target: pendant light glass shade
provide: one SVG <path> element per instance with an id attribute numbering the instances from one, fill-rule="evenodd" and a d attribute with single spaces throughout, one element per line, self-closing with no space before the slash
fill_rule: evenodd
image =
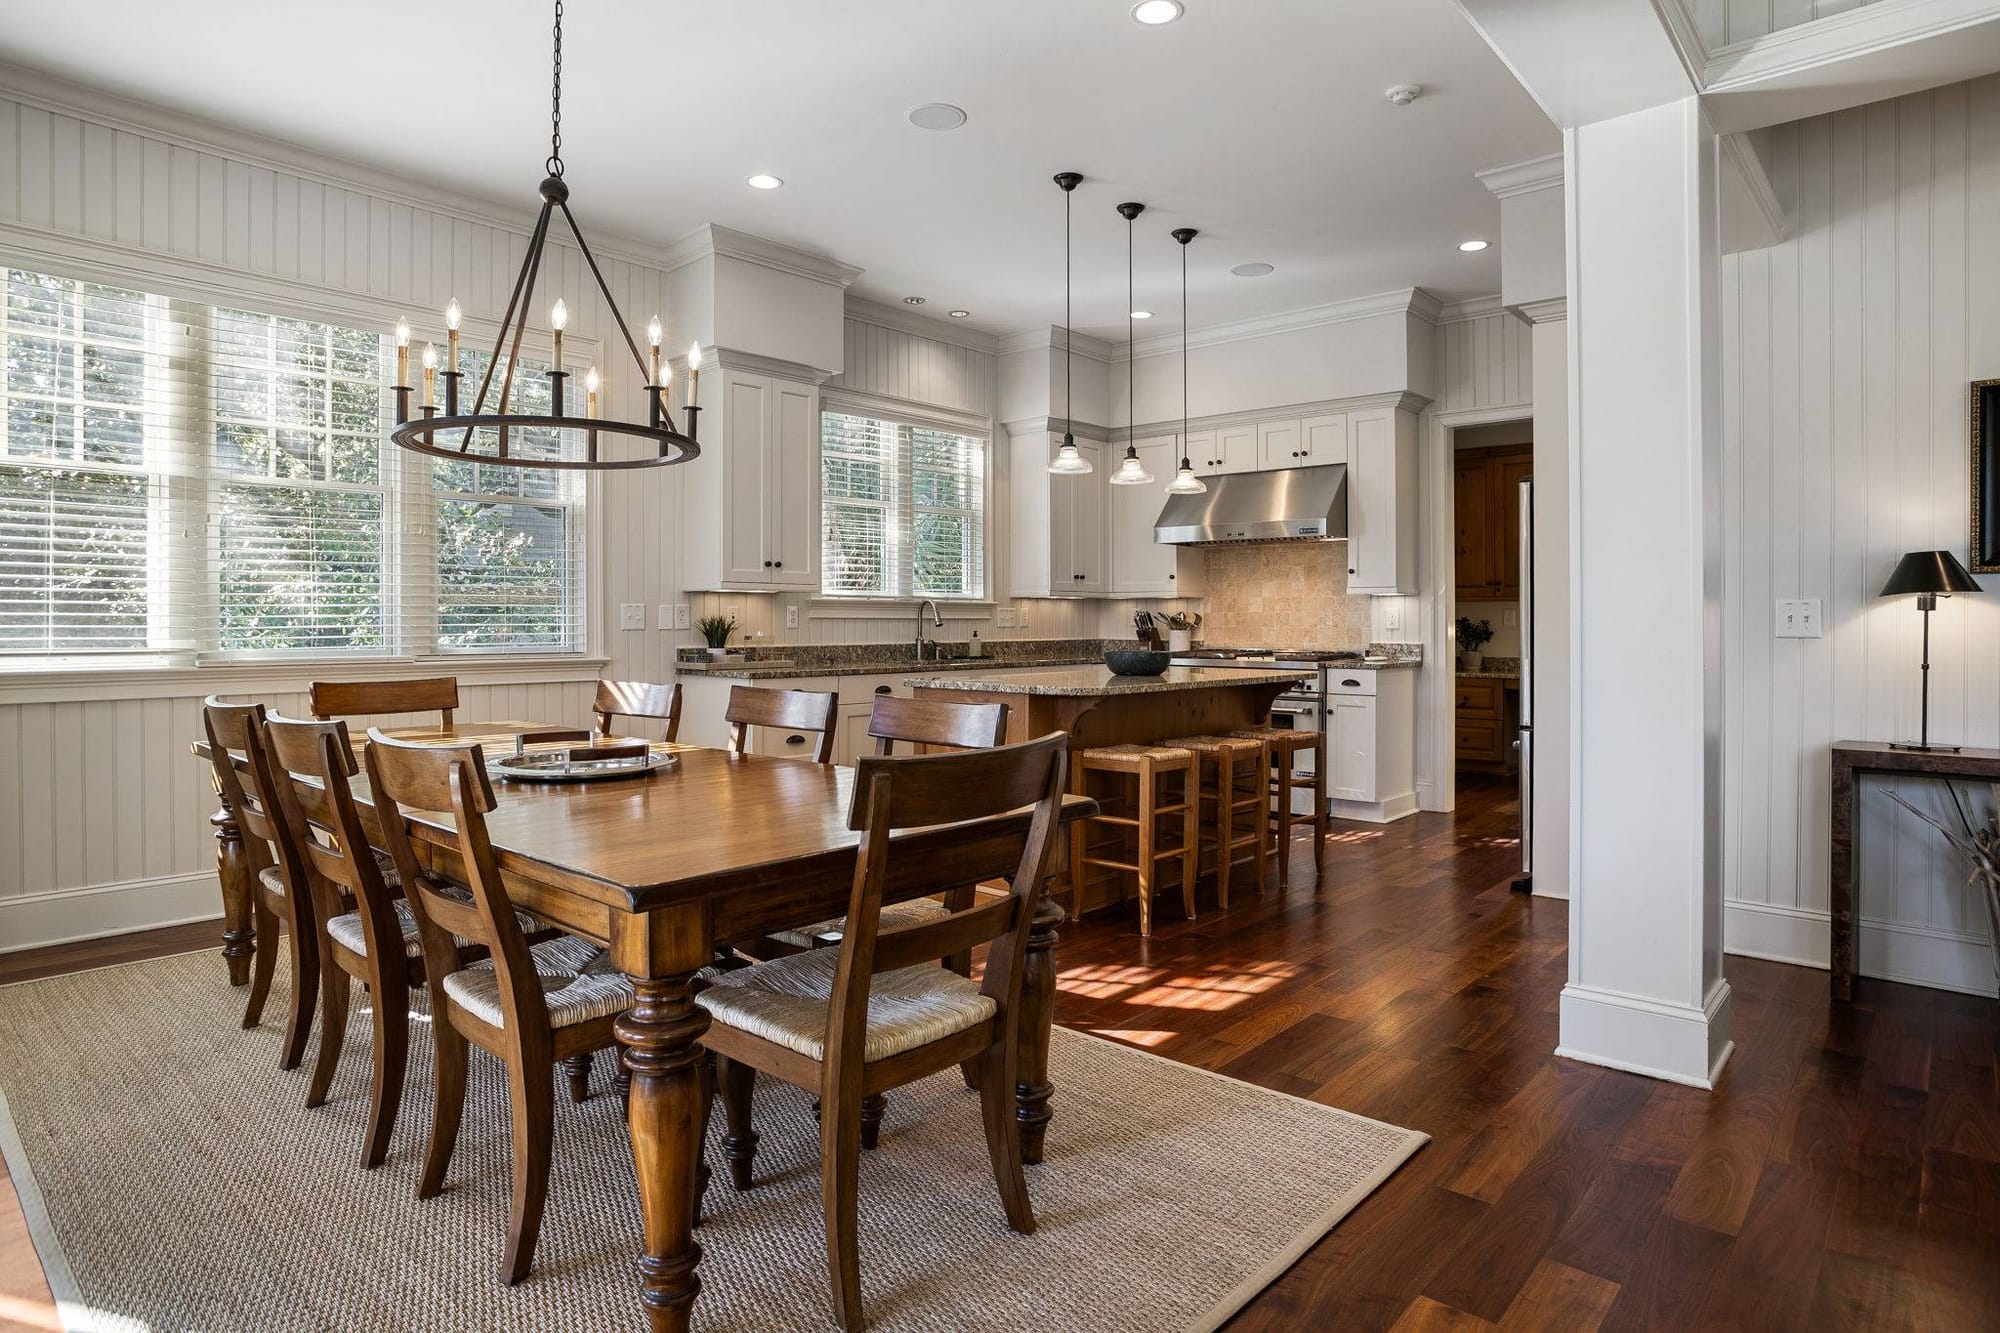
<path id="1" fill-rule="evenodd" d="M 1129 202 L 1118 205 L 1118 210 L 1128 224 L 1128 446 L 1120 466 L 1108 479 L 1110 484 L 1125 486 L 1150 484 L 1155 479 L 1144 467 L 1136 452 L 1136 441 L 1131 438 L 1136 432 L 1136 366 L 1133 329 L 1134 290 L 1133 269 L 1133 221 L 1144 209 L 1144 204 Z"/>
<path id="2" fill-rule="evenodd" d="M 1181 248 L 1181 266 L 1183 351 L 1183 429 L 1181 435 L 1183 455 L 1175 477 L 1166 488 L 1167 493 L 1175 495 L 1206 494 L 1207 486 L 1193 471 L 1187 454 L 1188 428 L 1188 319 L 1186 248 L 1198 233 L 1194 228 L 1179 228 L 1170 233 Z"/>
<path id="3" fill-rule="evenodd" d="M 1071 408 L 1073 377 L 1071 351 L 1073 336 L 1071 321 L 1071 195 L 1084 178 L 1078 172 L 1061 172 L 1053 179 L 1065 194 L 1065 426 L 1074 421 Z M 1066 428 L 1062 444 L 1048 466 L 1049 473 L 1061 475 L 1089 474 L 1094 467 L 1076 448 L 1073 436 Z"/>
<path id="4" fill-rule="evenodd" d="M 1060 447 L 1048 466 L 1048 473 L 1064 475 L 1086 474 L 1094 471 L 1091 463 L 1081 455 L 1075 444 L 1072 436 L 1065 434 L 1063 443 Z"/>

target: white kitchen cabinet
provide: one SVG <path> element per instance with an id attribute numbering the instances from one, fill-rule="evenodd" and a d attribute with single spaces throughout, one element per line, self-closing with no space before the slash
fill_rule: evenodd
<path id="1" fill-rule="evenodd" d="M 1349 412 L 1347 421 L 1348 589 L 1349 593 L 1408 594 L 1416 592 L 1416 494 L 1417 430 L 1415 413 L 1386 407 Z"/>
<path id="2" fill-rule="evenodd" d="M 1374 822 L 1388 822 L 1415 812 L 1414 769 L 1414 671 L 1403 669 L 1334 671 L 1329 673 L 1325 718 L 1329 770 L 1325 787 L 1332 813 L 1339 817 Z"/>
<path id="3" fill-rule="evenodd" d="M 1143 486 L 1109 486 L 1109 539 L 1110 593 L 1120 597 L 1200 597 L 1204 590 L 1205 555 L 1198 549 L 1162 544 L 1155 540 L 1154 529 L 1167 498 L 1164 488 L 1178 467 L 1177 441 L 1172 435 L 1136 441 L 1135 448 L 1143 465 L 1156 481 Z M 1123 451 L 1110 450 L 1115 462 Z"/>
<path id="4" fill-rule="evenodd" d="M 1303 466 L 1303 434 L 1299 417 L 1259 422 L 1256 427 L 1259 470 L 1276 470 Z"/>
<path id="5" fill-rule="evenodd" d="M 1348 462 L 1348 413 L 1333 413 L 1302 419 L 1299 466 L 1316 466 Z"/>
<path id="6" fill-rule="evenodd" d="M 687 480 L 683 547 L 686 589 L 710 591 L 816 591 L 818 587 L 818 391 L 815 386 L 764 375 L 725 369 L 704 413 L 702 454 L 681 469 Z"/>
<path id="7" fill-rule="evenodd" d="M 1076 440 L 1077 451 L 1093 465 L 1091 473 L 1054 475 L 1046 470 L 1061 442 L 1060 436 L 1036 433 L 1015 438 L 1010 444 L 1011 560 L 1011 595 L 1018 597 L 1071 597 L 1105 595 L 1112 585 L 1107 556 L 1107 491 L 1103 444 Z"/>

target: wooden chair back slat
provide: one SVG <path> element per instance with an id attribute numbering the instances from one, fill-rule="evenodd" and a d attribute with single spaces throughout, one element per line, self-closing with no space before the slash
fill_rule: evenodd
<path id="1" fill-rule="evenodd" d="M 586 729 L 549 729 L 551 730 L 521 732 L 516 737 L 516 744 L 522 746 L 574 742 L 589 742 L 594 734 Z"/>
<path id="2" fill-rule="evenodd" d="M 459 706 L 458 685 L 455 677 L 438 677 L 413 680 L 316 682 L 309 684 L 309 707 L 315 719 L 326 720 L 337 717 L 440 711 L 444 730 L 451 730 L 453 713 Z"/>
<path id="3" fill-rule="evenodd" d="M 877 756 L 892 755 L 895 742 L 940 748 L 961 749 L 984 749 L 998 746 L 1004 737 L 1009 707 L 1004 703 L 973 704 L 878 695 L 874 700 L 867 734 L 876 741 Z"/>
<path id="4" fill-rule="evenodd" d="M 599 732 L 608 735 L 613 733 L 613 720 L 617 716 L 665 721 L 664 740 L 676 741 L 682 706 L 682 688 L 679 683 L 665 684 L 599 680 L 593 707 Z"/>
<path id="5" fill-rule="evenodd" d="M 265 845 L 262 865 L 271 864 L 268 845 L 277 843 L 280 833 L 276 823 L 277 809 L 266 800 L 270 787 L 259 731 L 266 713 L 261 703 L 236 704 L 211 695 L 203 703 L 203 724 L 211 752 L 216 787 L 222 800 L 235 814 L 241 830 L 257 843 Z"/>
<path id="6" fill-rule="evenodd" d="M 749 726 L 761 726 L 807 733 L 818 736 L 814 760 L 823 764 L 830 762 L 838 709 L 838 693 L 737 686 L 732 689 L 724 720 L 732 726 L 730 749 L 737 753 L 745 753 Z"/>
<path id="7" fill-rule="evenodd" d="M 857 775 L 849 826 L 863 830 L 829 1015 L 827 1063 L 830 1069 L 847 1060 L 859 1060 L 864 1043 L 870 978 L 876 971 L 946 958 L 980 943 L 993 942 L 981 988 L 1007 1015 L 1018 998 L 1029 921 L 1050 855 L 1067 774 L 1067 736 L 1056 733 L 1019 745 L 938 755 L 862 758 Z M 964 822 L 963 838 L 969 842 L 984 835 L 976 822 L 1033 805 L 1035 811 L 1022 840 L 1022 854 L 1005 898 L 977 903 L 937 921 L 888 932 L 887 962 L 878 966 L 882 898 L 896 830 Z M 938 868 L 941 887 L 954 887 L 949 849 L 928 853 Z"/>
<path id="8" fill-rule="evenodd" d="M 427 959 L 443 960 L 452 954 L 451 933 L 487 948 L 497 973 L 505 1024 L 514 1039 L 521 1040 L 523 1018 L 547 1028 L 547 1010 L 529 949 L 500 876 L 487 832 L 485 815 L 498 806 L 479 744 L 440 746 L 396 741 L 371 727 L 366 762 L 383 838 L 405 879 L 406 894 L 414 900 Z M 470 906 L 442 892 L 438 881 L 418 869 L 402 811 L 406 808 L 450 812 L 454 818 L 459 859 L 474 903 Z"/>

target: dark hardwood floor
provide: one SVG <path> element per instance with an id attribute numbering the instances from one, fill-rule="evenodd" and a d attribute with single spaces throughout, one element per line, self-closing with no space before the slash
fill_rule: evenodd
<path id="1" fill-rule="evenodd" d="M 1421 815 L 1384 828 L 1341 823 L 1328 850 L 1324 887 L 1316 888 L 1302 843 L 1289 893 L 1236 893 L 1233 908 L 1184 923 L 1163 894 L 1152 940 L 1139 940 L 1129 904 L 1063 927 L 1058 1022 L 1264 1085 L 1428 1132 L 1434 1140 L 1230 1324 L 1236 1330 L 1521 1328 L 2000 1329 L 2000 1087 L 1995 1078 L 2000 1006 L 1970 997 L 1864 980 L 1855 1005 L 1832 1007 L 1824 972 L 1730 957 L 1736 1052 L 1714 1094 L 1555 1058 L 1557 997 L 1566 976 L 1566 903 L 1508 892 L 1516 855 L 1512 784 L 1467 782 L 1455 816 Z M 213 944 L 214 924 L 0 958 L 0 982 Z M 0 1272 L 34 1263 L 0 1206 Z M 0 1283 L 0 1328 L 38 1314 Z"/>

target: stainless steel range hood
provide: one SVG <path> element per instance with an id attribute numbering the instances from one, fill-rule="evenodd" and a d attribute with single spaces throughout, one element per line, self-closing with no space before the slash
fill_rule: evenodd
<path id="1" fill-rule="evenodd" d="M 1156 523 L 1156 541 L 1163 544 L 1198 545 L 1344 539 L 1347 535 L 1346 465 L 1332 465 L 1206 477 L 1207 493 L 1195 495 L 1170 495 Z"/>

